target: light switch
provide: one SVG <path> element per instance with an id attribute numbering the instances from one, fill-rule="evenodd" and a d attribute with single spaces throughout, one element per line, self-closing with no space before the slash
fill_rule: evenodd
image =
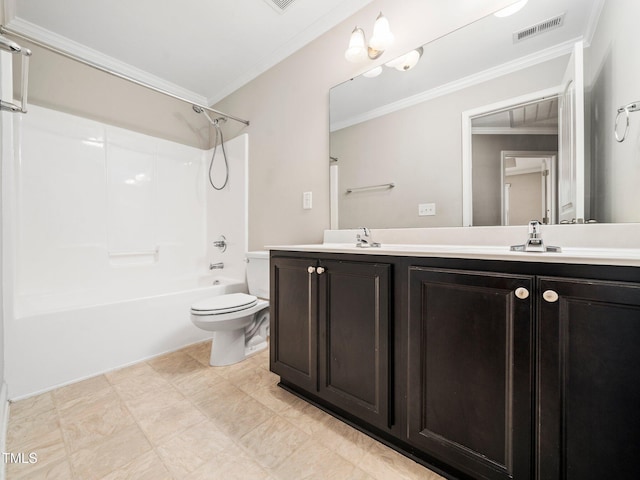
<path id="1" fill-rule="evenodd" d="M 436 215 L 436 204 L 434 203 L 427 203 L 425 204 L 419 204 L 418 207 L 418 215 L 421 216 L 431 216 Z"/>
<path id="2" fill-rule="evenodd" d="M 312 207 L 312 192 L 303 192 L 303 209 L 311 209 Z"/>

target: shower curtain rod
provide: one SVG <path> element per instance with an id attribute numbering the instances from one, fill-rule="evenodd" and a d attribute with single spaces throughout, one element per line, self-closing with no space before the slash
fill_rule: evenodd
<path id="1" fill-rule="evenodd" d="M 27 41 L 33 44 L 93 68 L 127 81 L 186 103 L 196 106 L 213 113 L 244 124 L 249 126 L 250 122 L 246 120 L 225 113 L 195 102 L 183 97 L 138 80 L 98 64 L 39 41 L 33 38 L 15 31 L 0 24 L 0 33 L 11 35 Z"/>

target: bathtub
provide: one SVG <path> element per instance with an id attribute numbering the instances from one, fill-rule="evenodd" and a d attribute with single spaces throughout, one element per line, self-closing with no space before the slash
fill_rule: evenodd
<path id="1" fill-rule="evenodd" d="M 190 320 L 190 305 L 198 300 L 227 293 L 246 292 L 246 282 L 221 277 L 201 276 L 164 285 L 133 289 L 106 289 L 108 293 L 87 291 L 53 295 L 17 295 L 15 299 L 14 318 L 5 324 L 7 359 L 15 364 L 8 368 L 7 382 L 10 387 L 9 398 L 13 400 L 23 398 L 121 367 L 210 338 L 211 334 L 195 327 Z"/>

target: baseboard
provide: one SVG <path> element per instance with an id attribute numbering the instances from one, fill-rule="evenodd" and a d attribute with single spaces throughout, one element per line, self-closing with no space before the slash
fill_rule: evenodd
<path id="1" fill-rule="evenodd" d="M 4 381 L 0 388 L 0 452 L 6 452 L 6 442 L 9 414 L 8 390 L 7 385 Z M 0 461 L 0 480 L 5 480 L 6 476 L 5 469 L 6 465 L 4 461 Z"/>

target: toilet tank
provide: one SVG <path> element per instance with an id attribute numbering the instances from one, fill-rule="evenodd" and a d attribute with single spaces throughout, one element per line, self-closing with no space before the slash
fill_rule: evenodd
<path id="1" fill-rule="evenodd" d="M 269 251 L 253 251 L 251 252 L 247 252 L 246 257 L 247 265 L 246 274 L 249 293 L 263 299 L 269 299 Z"/>

